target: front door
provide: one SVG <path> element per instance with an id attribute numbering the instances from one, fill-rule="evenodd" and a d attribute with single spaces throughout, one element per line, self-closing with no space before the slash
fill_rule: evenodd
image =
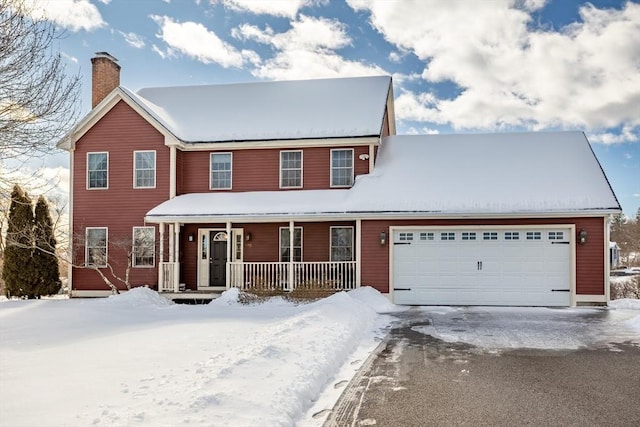
<path id="1" fill-rule="evenodd" d="M 226 233 L 211 231 L 210 234 L 210 244 L 209 273 L 209 286 L 214 287 L 226 286 L 226 273 L 227 251 L 227 246 Z"/>

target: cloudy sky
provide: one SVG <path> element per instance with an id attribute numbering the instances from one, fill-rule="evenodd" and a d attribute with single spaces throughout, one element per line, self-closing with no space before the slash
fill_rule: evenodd
<path id="1" fill-rule="evenodd" d="M 398 133 L 498 132 L 503 131 L 576 129 L 585 131 L 626 213 L 633 216 L 640 205 L 640 7 L 640 3 L 617 0 L 491 0 L 339 1 L 317 0 L 36 0 L 40 10 L 66 33 L 58 44 L 71 72 L 80 72 L 83 80 L 83 112 L 90 110 L 90 59 L 96 51 L 106 51 L 116 57 L 122 67 L 121 84 L 135 91 L 144 87 L 385 74 L 393 75 Z M 48 160 L 49 166 L 66 166 L 66 156 L 57 155 Z"/>

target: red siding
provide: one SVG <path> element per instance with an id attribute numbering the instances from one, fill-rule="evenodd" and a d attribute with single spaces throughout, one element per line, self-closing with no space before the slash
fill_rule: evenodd
<path id="1" fill-rule="evenodd" d="M 230 191 L 272 191 L 279 190 L 280 149 L 233 150 L 232 188 Z M 209 185 L 210 151 L 181 152 L 182 174 L 181 184 L 179 188 L 179 194 L 211 191 Z M 302 148 L 303 154 L 303 189 L 330 189 L 330 154 L 331 148 L 325 147 Z M 354 172 L 356 176 L 368 173 L 369 162 L 358 158 L 360 154 L 368 154 L 369 146 L 345 147 L 354 149 Z"/>
<path id="2" fill-rule="evenodd" d="M 384 246 L 380 245 L 379 240 L 380 232 L 385 231 L 390 241 L 389 226 L 451 226 L 474 225 L 526 225 L 549 224 L 575 224 L 576 232 L 585 229 L 588 233 L 588 243 L 584 245 L 576 245 L 576 293 L 580 295 L 604 295 L 604 220 L 601 216 L 594 218 L 568 218 L 534 219 L 441 220 L 374 221 L 362 221 L 362 284 L 371 286 L 386 294 L 389 290 L 389 242 Z"/>
<path id="3" fill-rule="evenodd" d="M 108 256 L 117 273 L 123 277 L 126 266 L 126 251 L 117 247 L 116 242 L 130 241 L 132 236 L 132 227 L 145 225 L 142 220 L 146 212 L 169 197 L 169 148 L 164 145 L 164 137 L 126 104 L 121 101 L 110 111 L 78 141 L 74 152 L 73 191 L 73 235 L 83 240 L 86 227 L 108 227 L 109 245 Z M 133 154 L 134 150 L 156 150 L 156 189 L 133 189 Z M 87 152 L 102 152 L 107 151 L 109 155 L 108 189 L 86 190 L 86 160 Z M 73 269 L 73 288 L 77 290 L 108 290 L 95 271 L 84 269 Z M 131 281 L 132 285 L 157 284 L 157 268 L 132 268 L 131 273 Z M 74 251 L 74 260 L 79 263 L 84 263 L 84 244 L 78 244 Z"/>

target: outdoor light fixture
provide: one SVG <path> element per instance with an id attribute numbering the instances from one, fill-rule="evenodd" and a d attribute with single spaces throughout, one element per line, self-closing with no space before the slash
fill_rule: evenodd
<path id="1" fill-rule="evenodd" d="M 189 233 L 191 234 L 188 234 L 188 240 L 189 242 L 193 242 L 195 241 L 195 237 L 193 233 Z"/>
<path id="2" fill-rule="evenodd" d="M 387 235 L 385 231 L 382 231 L 380 234 L 380 245 L 383 246 L 386 244 Z"/>
<path id="3" fill-rule="evenodd" d="M 587 231 L 583 229 L 578 233 L 578 240 L 579 244 L 583 245 L 586 244 L 587 240 Z"/>
<path id="4" fill-rule="evenodd" d="M 246 233 L 245 238 L 245 239 L 247 242 L 252 240 L 252 235 L 250 232 Z"/>

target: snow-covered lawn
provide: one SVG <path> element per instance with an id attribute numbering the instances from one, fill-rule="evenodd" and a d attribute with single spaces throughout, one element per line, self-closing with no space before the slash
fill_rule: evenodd
<path id="1" fill-rule="evenodd" d="M 174 305 L 147 288 L 139 288 L 125 294 L 98 300 L 3 301 L 0 305 L 0 426 L 124 426 L 135 425 L 162 426 L 193 425 L 266 426 L 319 425 L 322 419 L 314 420 L 312 414 L 332 407 L 342 390 L 333 385 L 347 381 L 377 345 L 391 319 L 378 313 L 396 309 L 387 299 L 371 288 L 363 288 L 347 293 L 340 293 L 313 303 L 297 305 L 277 298 L 258 305 L 237 304 L 237 291 L 231 290 L 210 304 L 197 306 Z"/>

